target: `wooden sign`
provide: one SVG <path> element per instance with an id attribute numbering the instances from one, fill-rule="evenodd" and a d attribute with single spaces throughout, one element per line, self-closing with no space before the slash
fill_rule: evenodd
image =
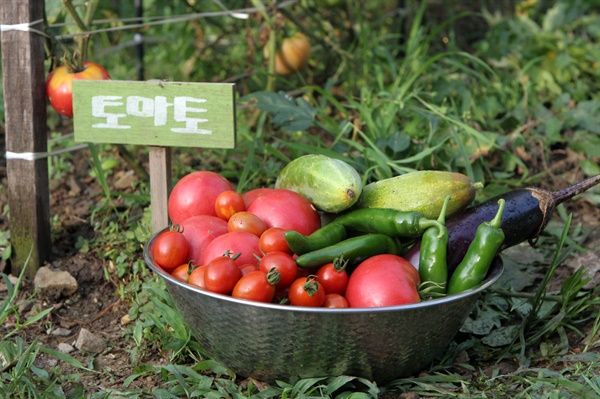
<path id="1" fill-rule="evenodd" d="M 119 81 L 107 80 L 97 81 L 75 80 L 73 86 L 74 129 L 76 141 L 102 143 L 215 148 L 233 148 L 235 144 L 235 101 L 234 84 L 214 83 L 179 83 L 156 81 Z"/>
<path id="2" fill-rule="evenodd" d="M 76 141 L 85 142 L 142 145 L 149 146 L 149 166 L 152 215 L 152 229 L 155 234 L 169 225 L 167 210 L 168 198 L 171 182 L 171 157 L 170 146 L 212 148 L 234 148 L 236 140 L 235 111 L 235 84 L 213 83 L 178 83 L 158 81 L 123 81 L 103 80 L 97 81 L 75 80 L 73 86 L 74 136 Z"/>

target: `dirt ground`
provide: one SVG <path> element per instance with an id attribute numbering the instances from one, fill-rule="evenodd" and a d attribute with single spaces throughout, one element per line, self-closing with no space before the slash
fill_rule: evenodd
<path id="1" fill-rule="evenodd" d="M 88 387 L 100 387 L 122 390 L 124 380 L 133 373 L 129 349 L 135 343 L 124 338 L 123 318 L 128 312 L 130 304 L 116 296 L 116 285 L 105 278 L 105 261 L 94 256 L 94 251 L 82 255 L 75 247 L 78 237 L 82 236 L 92 242 L 96 233 L 90 222 L 90 206 L 102 199 L 102 192 L 96 181 L 90 177 L 87 150 L 82 150 L 72 154 L 72 168 L 59 179 L 51 182 L 51 215 L 57 218 L 53 230 L 52 254 L 49 264 L 69 272 L 77 281 L 80 289 L 71 296 L 53 301 L 38 297 L 33 303 L 26 299 L 32 291 L 31 281 L 25 284 L 19 303 L 24 314 L 54 306 L 54 310 L 43 323 L 38 323 L 24 331 L 23 336 L 28 343 L 38 336 L 42 345 L 56 350 L 59 344 L 66 343 L 73 346 L 81 329 L 86 328 L 109 343 L 108 349 L 94 358 L 93 367 L 101 373 L 85 373 L 81 382 Z M 551 190 L 561 188 L 580 179 L 582 175 L 576 172 L 577 156 L 572 154 L 566 156 L 562 155 L 552 171 L 553 179 L 546 179 L 544 188 Z M 586 226 L 596 226 L 600 217 L 600 209 L 586 200 L 575 199 L 568 202 L 567 207 L 573 214 L 575 223 L 580 222 Z M 150 390 L 159 383 L 160 378 L 139 378 L 131 384 L 128 389 L 144 388 Z M 143 361 L 153 364 L 164 364 L 168 361 L 163 353 L 148 353 Z M 600 234 L 597 230 L 589 237 L 585 246 L 589 248 L 600 248 Z M 124 164 L 122 171 L 113 174 L 109 183 L 116 192 L 116 181 L 124 177 L 128 165 Z M 54 358 L 42 355 L 38 359 L 38 367 L 57 365 Z M 91 361 L 89 357 L 80 353 L 76 349 L 70 354 L 86 365 Z M 3 187 L 6 187 L 6 164 L 0 164 L 0 175 Z M 9 218 L 4 214 L 0 219 L 0 229 L 5 230 L 9 228 Z M 0 192 L 0 210 L 7 204 L 7 193 L 5 189 Z M 10 265 L 4 262 L 0 264 L 0 272 L 10 273 Z M 566 277 L 570 269 L 564 266 L 562 273 Z M 579 263 L 584 259 L 574 259 L 573 264 Z M 595 251 L 591 256 L 599 256 Z M 596 277 L 600 276 L 596 269 Z"/>

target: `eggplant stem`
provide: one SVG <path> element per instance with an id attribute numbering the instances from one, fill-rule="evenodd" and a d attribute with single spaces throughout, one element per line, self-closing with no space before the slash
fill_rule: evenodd
<path id="1" fill-rule="evenodd" d="M 583 192 L 584 192 L 597 185 L 600 184 L 600 174 L 598 174 L 573 185 L 557 191 L 553 192 L 552 195 L 556 205 L 557 205 Z"/>

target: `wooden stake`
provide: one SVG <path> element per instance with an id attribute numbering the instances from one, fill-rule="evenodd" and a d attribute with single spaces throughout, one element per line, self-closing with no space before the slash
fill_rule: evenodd
<path id="1" fill-rule="evenodd" d="M 150 184 L 151 198 L 152 226 L 153 234 L 169 226 L 168 210 L 167 208 L 171 182 L 171 150 L 169 147 L 149 146 L 149 153 Z"/>
<path id="2" fill-rule="evenodd" d="M 33 279 L 38 268 L 50 255 L 51 246 L 49 208 L 49 185 L 47 151 L 46 106 L 44 58 L 44 37 L 39 33 L 21 29 L 10 29 L 10 25 L 27 24 L 43 20 L 44 1 L 40 0 L 0 1 L 0 22 L 5 28 L 1 35 L 2 68 L 6 127 L 7 172 L 12 253 L 11 260 L 12 273 L 18 275 L 27 264 L 26 277 Z M 30 27 L 43 32 L 43 24 L 39 22 Z"/>

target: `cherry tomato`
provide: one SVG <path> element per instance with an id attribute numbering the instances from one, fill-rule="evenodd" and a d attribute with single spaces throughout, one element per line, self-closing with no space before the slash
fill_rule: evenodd
<path id="1" fill-rule="evenodd" d="M 251 272 L 257 270 L 259 270 L 257 264 L 243 264 L 245 265 L 240 266 L 240 270 L 243 276 L 250 273 Z"/>
<path id="2" fill-rule="evenodd" d="M 218 195 L 225 191 L 233 191 L 234 188 L 231 182 L 219 174 L 211 171 L 202 170 L 189 173 L 177 181 L 170 194 L 168 201 L 168 214 L 174 224 L 179 224 L 188 218 L 199 215 L 210 215 L 216 217 L 215 202 Z"/>
<path id="3" fill-rule="evenodd" d="M 290 255 L 293 254 L 286 240 L 284 235 L 287 230 L 281 228 L 275 227 L 271 227 L 264 231 L 262 235 L 260 236 L 259 245 L 260 250 L 264 253 L 279 251 L 289 253 Z"/>
<path id="4" fill-rule="evenodd" d="M 223 192 L 218 195 L 215 201 L 215 211 L 217 216 L 227 221 L 229 220 L 232 215 L 238 212 L 242 212 L 246 210 L 246 206 L 243 198 L 241 194 L 233 190 L 229 190 Z"/>
<path id="5" fill-rule="evenodd" d="M 298 267 L 292 256 L 284 252 L 278 251 L 265 253 L 258 263 L 259 269 L 266 273 L 275 268 L 280 274 L 280 279 L 277 285 L 278 288 L 287 287 L 295 280 L 297 276 Z"/>
<path id="6" fill-rule="evenodd" d="M 373 307 L 390 306 L 420 302 L 418 290 L 419 278 L 412 273 L 416 270 L 408 261 L 398 256 L 389 254 L 384 254 L 371 257 L 362 262 L 350 275 L 345 295 L 350 307 Z"/>
<path id="7" fill-rule="evenodd" d="M 73 118 L 72 82 L 75 80 L 111 80 L 108 72 L 101 66 L 92 62 L 83 62 L 83 71 L 75 72 L 70 72 L 68 68 L 64 65 L 56 67 L 49 75 L 46 82 L 46 93 L 52 107 L 60 114 L 69 118 Z"/>
<path id="8" fill-rule="evenodd" d="M 349 280 L 348 275 L 345 269 L 347 262 L 337 260 L 321 267 L 317 270 L 316 275 L 317 280 L 322 284 L 327 294 L 338 294 L 343 295 L 346 289 Z"/>
<path id="9" fill-rule="evenodd" d="M 169 272 L 185 262 L 187 260 L 188 252 L 188 242 L 180 230 L 176 227 L 161 233 L 155 239 L 153 246 L 153 260 L 166 271 Z"/>
<path id="10" fill-rule="evenodd" d="M 188 283 L 197 287 L 201 288 L 206 289 L 205 280 L 205 275 L 207 267 L 206 265 L 202 265 L 197 267 L 189 274 Z"/>
<path id="11" fill-rule="evenodd" d="M 241 277 L 241 272 L 239 267 L 231 256 L 221 256 L 214 259 L 207 264 L 204 274 L 204 284 L 206 289 L 210 291 L 223 294 L 227 294 L 231 293 L 236 284 Z"/>
<path id="12" fill-rule="evenodd" d="M 196 267 L 193 261 L 181 265 L 175 268 L 170 274 L 175 278 L 179 280 L 184 282 L 188 282 L 190 274 L 195 268 Z"/>
<path id="13" fill-rule="evenodd" d="M 238 212 L 232 215 L 228 222 L 228 231 L 232 232 L 235 231 L 245 231 L 260 237 L 267 228 L 266 224 L 257 216 L 251 213 L 244 211 Z"/>
<path id="14" fill-rule="evenodd" d="M 240 278 L 233 289 L 232 293 L 232 297 L 246 299 L 261 302 L 272 302 L 275 296 L 276 290 L 275 286 L 279 279 L 279 273 L 275 270 L 266 273 L 261 270 L 255 270 Z"/>
<path id="15" fill-rule="evenodd" d="M 348 308 L 349 306 L 348 302 L 345 297 L 339 294 L 333 293 L 331 294 L 327 294 L 325 295 L 325 299 L 323 305 L 323 307 L 328 308 Z"/>
<path id="16" fill-rule="evenodd" d="M 325 300 L 325 292 L 322 286 L 312 275 L 308 277 L 302 277 L 295 280 L 290 286 L 288 297 L 291 304 L 295 306 L 300 306 L 321 307 Z"/>

